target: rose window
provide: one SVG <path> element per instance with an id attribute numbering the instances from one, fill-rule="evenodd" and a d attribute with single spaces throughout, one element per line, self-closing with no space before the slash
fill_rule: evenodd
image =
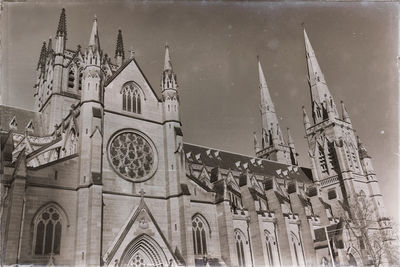
<path id="1" fill-rule="evenodd" d="M 132 131 L 123 132 L 115 136 L 111 141 L 109 147 L 109 156 L 111 164 L 115 171 L 125 178 L 137 182 L 143 181 L 149 178 L 154 173 L 156 165 L 155 153 L 153 147 L 147 139 L 137 133 Z"/>

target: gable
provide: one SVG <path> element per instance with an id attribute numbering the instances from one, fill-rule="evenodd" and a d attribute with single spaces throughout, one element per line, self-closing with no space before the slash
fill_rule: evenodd
<path id="1" fill-rule="evenodd" d="M 154 262 L 166 266 L 167 266 L 171 259 L 174 265 L 178 265 L 178 261 L 162 232 L 147 206 L 143 198 L 142 198 L 138 207 L 133 211 L 108 249 L 103 258 L 105 265 L 112 266 L 116 263 L 128 265 L 129 259 L 139 251 L 145 255 L 148 254 L 152 254 Z"/>
<path id="2" fill-rule="evenodd" d="M 134 59 L 131 59 L 123 65 L 109 78 L 105 84 L 104 95 L 104 108 L 106 112 L 110 111 L 114 113 L 160 122 L 162 121 L 163 106 L 147 79 Z M 132 110 L 128 110 L 126 101 L 124 105 L 124 100 L 127 101 L 132 97 L 133 93 L 130 93 L 124 98 L 122 89 L 132 84 L 136 92 L 139 93 L 140 104 L 135 104 L 135 111 Z M 140 105 L 140 111 L 136 111 L 136 105 Z M 130 109 L 130 103 L 128 108 Z M 135 98 L 136 100 L 136 93 L 135 94 Z M 129 100 L 132 101 L 137 101 L 135 100 Z M 129 98 L 125 98 L 129 96 Z"/>

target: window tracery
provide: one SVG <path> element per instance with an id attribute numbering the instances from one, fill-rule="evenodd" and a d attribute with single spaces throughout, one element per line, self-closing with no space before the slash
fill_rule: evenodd
<path id="1" fill-rule="evenodd" d="M 141 95 L 140 89 L 137 85 L 132 82 L 125 85 L 122 90 L 122 109 L 126 111 L 135 113 L 140 114 L 141 114 L 142 110 Z"/>
<path id="2" fill-rule="evenodd" d="M 239 267 L 243 267 L 246 266 L 245 256 L 244 251 L 244 246 L 243 242 L 245 242 L 245 238 L 243 234 L 239 231 L 241 230 L 236 229 L 235 232 L 235 241 Z"/>
<path id="3" fill-rule="evenodd" d="M 137 182 L 143 181 L 150 177 L 151 174 L 155 172 L 156 160 L 155 153 L 153 147 L 148 140 L 134 131 L 125 131 L 112 138 L 109 147 L 109 154 L 110 162 L 116 172 L 125 178 Z"/>
<path id="4" fill-rule="evenodd" d="M 57 255 L 60 254 L 60 250 L 62 229 L 62 218 L 59 211 L 52 205 L 51 205 L 38 214 L 34 222 L 34 255 L 46 255 L 53 254 Z"/>
<path id="5" fill-rule="evenodd" d="M 272 249 L 271 243 L 274 244 L 273 240 L 268 231 L 264 231 L 266 246 L 268 262 L 270 266 L 274 266 L 274 263 Z"/>
<path id="6" fill-rule="evenodd" d="M 207 247 L 206 228 L 207 226 L 205 221 L 199 216 L 195 216 L 192 221 L 192 228 L 193 240 L 194 254 L 197 255 L 206 255 L 207 253 Z"/>

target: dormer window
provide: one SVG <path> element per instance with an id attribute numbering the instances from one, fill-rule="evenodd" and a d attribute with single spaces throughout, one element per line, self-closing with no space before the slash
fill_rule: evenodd
<path id="1" fill-rule="evenodd" d="M 122 92 L 122 109 L 126 111 L 141 114 L 141 94 L 140 89 L 136 84 L 132 83 L 128 83 L 123 87 Z"/>

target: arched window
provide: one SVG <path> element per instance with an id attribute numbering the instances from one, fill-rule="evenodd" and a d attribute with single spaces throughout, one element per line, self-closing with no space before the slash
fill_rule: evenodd
<path id="1" fill-rule="evenodd" d="M 128 83 L 123 87 L 122 92 L 122 108 L 123 110 L 135 113 L 141 114 L 141 96 L 140 89 L 136 84 L 132 83 Z"/>
<path id="2" fill-rule="evenodd" d="M 268 231 L 264 231 L 265 239 L 265 241 L 267 253 L 268 262 L 270 266 L 274 266 L 273 254 L 272 249 L 272 244 L 274 244 L 274 242 L 269 232 Z"/>
<path id="3" fill-rule="evenodd" d="M 68 75 L 68 88 L 70 89 L 74 88 L 75 76 L 75 72 L 73 68 L 71 68 Z"/>
<path id="4" fill-rule="evenodd" d="M 243 267 L 246 266 L 244 250 L 244 246 L 245 238 L 243 234 L 240 230 L 236 229 L 235 232 L 235 241 L 237 254 L 239 267 Z"/>
<path id="5" fill-rule="evenodd" d="M 60 254 L 60 250 L 62 229 L 62 218 L 60 212 L 56 209 L 54 205 L 50 205 L 42 210 L 36 217 L 34 221 L 34 255 L 44 255 L 53 254 L 57 255 Z"/>
<path id="6" fill-rule="evenodd" d="M 300 265 L 299 256 L 300 251 L 298 250 L 298 246 L 300 246 L 300 244 L 295 234 L 293 233 L 291 233 L 291 240 L 294 254 L 297 266 L 299 266 Z"/>
<path id="7" fill-rule="evenodd" d="M 204 219 L 199 216 L 195 216 L 192 220 L 192 226 L 193 240 L 194 254 L 197 255 L 206 255 L 207 253 L 207 239 L 206 237 L 207 223 Z"/>

